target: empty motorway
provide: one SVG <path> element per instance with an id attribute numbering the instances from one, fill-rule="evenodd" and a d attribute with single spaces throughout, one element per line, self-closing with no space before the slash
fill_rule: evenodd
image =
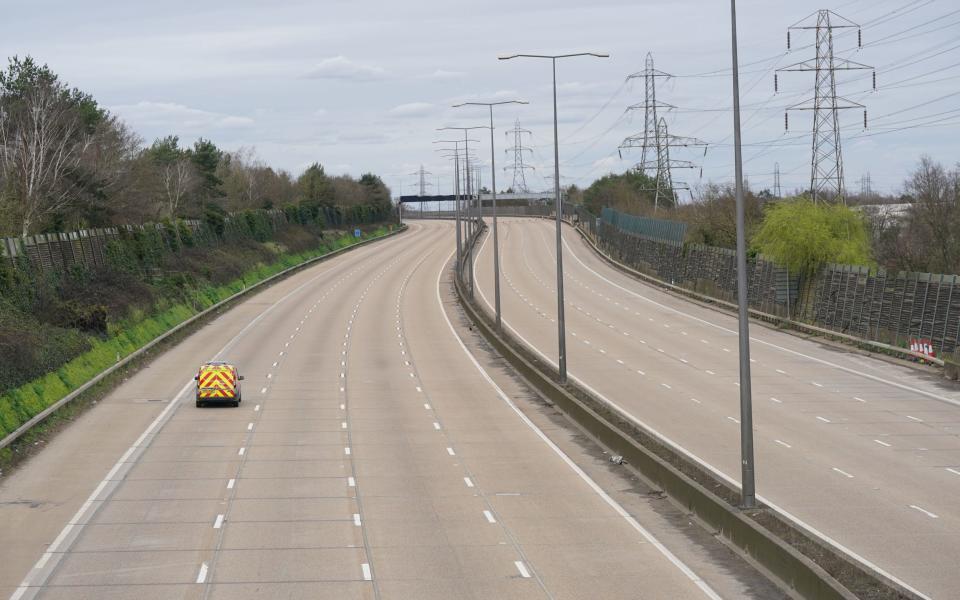
<path id="1" fill-rule="evenodd" d="M 952 597 L 958 584 L 955 566 L 960 558 L 960 514 L 955 499 L 960 487 L 960 396 L 954 387 L 917 370 L 755 325 L 751 347 L 758 491 L 762 498 L 837 545 L 931 597 Z M 597 256 L 571 228 L 565 226 L 564 254 L 568 360 L 569 375 L 731 482 L 739 480 L 739 414 L 736 317 L 673 296 L 619 272 Z M 501 219 L 503 317 L 508 330 L 556 364 L 555 225 L 541 219 Z M 493 300 L 491 245 L 489 234 L 475 260 L 479 302 L 489 310 Z"/>
<path id="2" fill-rule="evenodd" d="M 629 481 L 605 489 L 586 471 L 610 468 L 571 442 L 575 435 L 520 408 L 521 384 L 475 349 L 476 340 L 463 323 L 450 286 L 453 225 L 423 221 L 402 234 L 308 268 L 236 305 L 132 376 L 0 484 L 0 593 L 3 597 L 56 599 L 433 598 L 671 598 L 770 597 L 770 585 L 757 584 L 737 557 L 714 560 L 726 548 L 671 534 L 667 543 L 615 498 L 636 496 Z M 200 363 L 213 358 L 230 359 L 245 377 L 240 408 L 195 408 L 192 377 Z M 538 316 L 509 299 L 511 321 L 537 331 Z M 508 269 L 516 286 L 530 280 L 512 260 Z M 513 249 L 528 226 L 510 225 L 509 248 Z"/>

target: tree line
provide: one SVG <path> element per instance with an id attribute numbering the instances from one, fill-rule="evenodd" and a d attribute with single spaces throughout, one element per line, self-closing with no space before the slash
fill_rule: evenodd
<path id="1" fill-rule="evenodd" d="M 389 190 L 379 177 L 368 172 L 358 180 L 347 175 L 329 176 L 320 163 L 314 163 L 298 177 L 264 164 L 250 147 L 227 152 L 208 139 L 199 138 L 192 145 L 183 143 L 177 135 L 168 135 L 147 145 L 126 123 L 103 107 L 91 95 L 68 85 L 53 70 L 29 57 L 14 57 L 0 73 L 0 235 L 21 235 L 187 218 L 208 219 L 213 216 L 253 209 L 295 207 L 302 212 L 341 215 L 344 222 L 371 222 L 387 218 L 392 211 Z"/>
<path id="2" fill-rule="evenodd" d="M 799 189 L 785 198 L 777 198 L 770 189 L 753 190 L 747 181 L 744 189 L 746 236 L 751 251 L 778 255 L 781 261 L 796 265 L 798 261 L 843 262 L 882 267 L 890 271 L 914 271 L 960 275 L 960 163 L 951 169 L 924 155 L 904 182 L 900 193 L 883 195 L 868 190 L 846 195 L 846 206 L 835 207 L 811 202 L 808 194 Z M 583 190 L 573 187 L 569 191 L 570 198 L 597 215 L 604 206 L 635 215 L 682 221 L 688 225 L 687 241 L 733 249 L 736 243 L 735 192 L 732 185 L 707 184 L 700 187 L 692 201 L 680 203 L 676 191 L 661 192 L 654 211 L 656 183 L 654 179 L 634 169 L 625 173 L 605 175 Z"/>

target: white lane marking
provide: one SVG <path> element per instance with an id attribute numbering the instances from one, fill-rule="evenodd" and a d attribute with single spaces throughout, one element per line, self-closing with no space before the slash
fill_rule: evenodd
<path id="1" fill-rule="evenodd" d="M 227 489 L 233 489 L 235 485 L 235 479 L 233 478 L 229 479 L 229 480 L 227 484 Z"/>
<path id="2" fill-rule="evenodd" d="M 691 401 L 698 404 L 703 404 L 698 399 L 694 398 L 690 398 Z"/>
<path id="3" fill-rule="evenodd" d="M 526 566 L 523 561 L 513 561 L 522 578 L 530 578 L 531 576 Z"/>
<path id="4" fill-rule="evenodd" d="M 456 455 L 454 449 L 451 447 L 447 447 L 446 449 L 447 453 L 451 456 L 455 456 Z"/>
<path id="5" fill-rule="evenodd" d="M 473 488 L 474 484 L 470 477 L 464 477 L 463 479 L 465 483 L 468 488 Z"/>
<path id="6" fill-rule="evenodd" d="M 770 397 L 770 400 L 776 403 L 782 403 L 782 401 L 774 397 Z"/>
<path id="7" fill-rule="evenodd" d="M 788 374 L 786 372 L 780 369 L 776 369 L 776 372 L 779 374 L 784 375 Z"/>
<path id="8" fill-rule="evenodd" d="M 254 412 L 259 412 L 260 410 L 260 404 L 256 404 L 254 408 Z"/>
<path id="9" fill-rule="evenodd" d="M 644 371 L 638 369 L 636 372 L 641 375 L 644 376 L 646 375 Z"/>
<path id="10" fill-rule="evenodd" d="M 488 522 L 492 524 L 497 522 L 495 518 L 492 513 L 488 510 L 484 510 L 483 512 L 484 516 Z"/>
<path id="11" fill-rule="evenodd" d="M 416 387 L 417 392 L 422 392 L 422 388 L 419 386 Z"/>
<path id="12" fill-rule="evenodd" d="M 792 448 L 793 447 L 789 444 L 778 439 L 773 440 L 778 444 L 789 449 L 790 448 Z"/>
<path id="13" fill-rule="evenodd" d="M 348 486 L 351 487 L 355 487 L 356 485 L 355 478 L 351 476 L 349 477 L 348 478 Z"/>
<path id="14" fill-rule="evenodd" d="M 858 397 L 854 397 L 854 401 L 855 400 L 859 402 L 865 403 L 867 401 L 863 399 Z"/>
<path id="15" fill-rule="evenodd" d="M 816 419 L 821 421 L 825 423 L 830 423 L 832 422 L 828 419 L 821 416 L 817 416 Z"/>
<path id="16" fill-rule="evenodd" d="M 273 367 L 277 367 L 278 366 L 278 362 L 274 362 L 272 365 Z"/>
<path id="17" fill-rule="evenodd" d="M 247 429 L 248 431 L 252 431 L 254 426 L 255 425 L 251 422 L 249 423 L 248 424 Z"/>
<path id="18" fill-rule="evenodd" d="M 435 430 L 440 430 L 441 428 L 440 424 L 437 422 L 433 422 L 433 426 Z"/>
<path id="19" fill-rule="evenodd" d="M 731 416 L 727 416 L 726 418 L 731 421 L 737 424 L 741 423 L 740 422 L 737 418 Z"/>
<path id="20" fill-rule="evenodd" d="M 267 388 L 265 387 L 264 386 L 261 390 L 261 394 L 265 394 L 267 392 Z"/>
<path id="21" fill-rule="evenodd" d="M 855 477 L 851 474 L 847 472 L 836 467 L 832 467 L 832 470 L 848 478 L 853 478 Z"/>
<path id="22" fill-rule="evenodd" d="M 715 372 L 714 372 L 710 370 L 706 370 L 705 372 L 710 375 L 715 375 Z"/>
<path id="23" fill-rule="evenodd" d="M 952 468 L 946 468 L 945 470 L 956 475 L 960 476 L 960 471 L 957 470 Z"/>
<path id="24" fill-rule="evenodd" d="M 811 381 L 812 385 L 822 388 L 823 386 L 823 385 L 815 381 Z"/>
<path id="25" fill-rule="evenodd" d="M 874 439 L 873 441 L 878 444 L 887 447 L 891 447 L 892 445 L 888 443 L 878 439 Z"/>
<path id="26" fill-rule="evenodd" d="M 243 456 L 245 453 L 245 447 L 241 447 L 238 451 L 238 455 Z"/>
<path id="27" fill-rule="evenodd" d="M 345 455 L 351 455 L 351 448 L 349 447 L 345 447 L 344 450 Z"/>
<path id="28" fill-rule="evenodd" d="M 605 502 L 676 567 L 711 600 L 721 600 L 720 596 L 702 579 L 646 529 L 618 503 L 611 497 L 520 410 L 480 364 L 471 353 L 457 333 L 443 308 L 443 303 L 440 293 L 440 280 L 445 270 L 445 266 L 456 251 L 452 251 L 438 273 L 436 281 L 436 298 L 438 306 L 450 331 L 464 353 L 488 384 L 496 391 L 498 395 L 531 430 L 549 447 Z M 517 335 L 522 341 L 547 360 L 551 360 L 536 349 L 504 320 L 503 324 Z M 478 285 L 481 296 L 486 304 L 493 309 L 482 290 Z M 483 252 L 483 248 L 491 236 L 486 236 L 478 256 Z M 476 259 L 471 268 L 476 269 Z M 617 410 L 624 412 L 618 407 L 614 405 Z M 587 390 L 593 392 L 592 387 Z"/>
<path id="29" fill-rule="evenodd" d="M 910 415 L 906 415 L 907 418 L 912 420 L 916 422 L 923 422 L 923 420 L 921 419 Z"/>
<path id="30" fill-rule="evenodd" d="M 361 568 L 362 568 L 363 578 L 366 581 L 372 581 L 372 576 L 369 564 L 367 563 L 362 563 Z"/>
<path id="31" fill-rule="evenodd" d="M 346 422 L 342 422 L 341 425 L 341 429 L 345 429 L 347 428 L 347 424 Z"/>
<path id="32" fill-rule="evenodd" d="M 219 529 L 222 527 L 224 519 L 224 515 L 219 513 L 216 517 L 213 527 L 215 529 Z"/>
<path id="33" fill-rule="evenodd" d="M 933 519 L 939 519 L 938 515 L 931 512 L 916 505 L 912 504 L 908 506 L 920 512 Z"/>
<path id="34" fill-rule="evenodd" d="M 37 569 L 42 569 L 46 564 L 52 556 L 52 552 L 45 552 L 37 562 L 34 568 Z"/>
<path id="35" fill-rule="evenodd" d="M 272 374 L 272 373 L 268 374 L 267 373 L 267 378 L 270 379 L 271 379 L 273 375 Z"/>
<path id="36" fill-rule="evenodd" d="M 355 526 L 360 527 L 361 525 L 361 519 L 360 514 L 354 512 L 353 517 L 353 521 Z"/>
<path id="37" fill-rule="evenodd" d="M 622 365 L 625 364 L 623 360 L 619 359 L 618 358 L 616 362 Z"/>
<path id="38" fill-rule="evenodd" d="M 345 387 L 342 386 L 339 388 L 340 392 L 345 392 Z"/>
<path id="39" fill-rule="evenodd" d="M 667 389 L 672 389 L 672 388 L 669 384 L 665 383 L 661 383 L 661 386 Z"/>
<path id="40" fill-rule="evenodd" d="M 340 410 L 345 410 L 345 404 L 342 404 L 341 402 L 340 406 Z"/>
<path id="41" fill-rule="evenodd" d="M 426 410 L 431 410 L 431 407 L 429 403 L 424 403 L 424 405 L 423 405 Z"/>
<path id="42" fill-rule="evenodd" d="M 208 571 L 208 566 L 206 562 L 203 562 L 200 567 L 196 580 L 196 583 L 199 584 L 204 583 L 206 579 Z"/>

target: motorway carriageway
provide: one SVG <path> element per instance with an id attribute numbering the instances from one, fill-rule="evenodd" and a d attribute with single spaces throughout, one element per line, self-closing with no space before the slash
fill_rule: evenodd
<path id="1" fill-rule="evenodd" d="M 733 598 L 777 595 L 747 565 L 704 531 L 700 541 L 639 523 L 633 513 L 659 519 L 638 487 L 601 456 L 587 454 L 575 431 L 545 418 L 523 395 L 522 384 L 494 362 L 465 325 L 451 287 L 452 223 L 413 223 L 408 232 L 309 267 L 236 305 L 132 376 L 0 483 L 0 597 L 103 600 L 295 598 L 326 599 Z M 233 360 L 245 377 L 240 408 L 195 408 L 192 377 L 200 363 L 215 358 Z M 539 318 L 515 300 L 507 300 L 510 318 L 538 329 Z M 510 245 L 519 240 L 521 227 L 511 226 Z M 507 269 L 519 279 L 527 279 L 512 261 Z"/>
<path id="2" fill-rule="evenodd" d="M 955 384 L 890 361 L 832 347 L 754 323 L 751 330 L 751 349 L 757 491 L 764 501 L 779 508 L 817 534 L 922 593 L 939 598 L 956 597 L 960 581 L 960 436 L 960 395 Z M 738 347 L 736 315 L 705 307 L 638 281 L 607 264 L 569 226 L 563 227 L 568 366 L 570 378 L 595 392 L 730 482 L 740 483 Z M 500 219 L 502 315 L 507 329 L 556 366 L 555 223 L 540 219 Z M 492 314 L 493 291 L 492 244 L 488 233 L 474 262 L 480 304 Z"/>

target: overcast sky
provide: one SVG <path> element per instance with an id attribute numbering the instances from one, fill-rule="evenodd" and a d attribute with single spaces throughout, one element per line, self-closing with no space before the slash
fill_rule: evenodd
<path id="1" fill-rule="evenodd" d="M 251 146 L 266 163 L 297 173 L 316 160 L 333 173 L 380 173 L 394 192 L 414 193 L 414 171 L 422 164 L 440 179 L 440 192 L 449 193 L 451 168 L 430 142 L 452 134 L 434 130 L 445 125 L 484 125 L 488 118 L 484 108 L 448 108 L 462 100 L 529 100 L 530 106 L 500 108 L 495 118 L 498 169 L 506 164 L 504 131 L 517 119 L 532 132 L 531 187 L 544 188 L 553 163 L 549 61 L 496 59 L 504 53 L 609 52 L 610 59 L 576 58 L 558 63 L 561 174 L 564 183 L 584 186 L 607 172 L 623 172 L 639 159 L 639 151 L 617 153 L 620 140 L 643 129 L 643 112 L 625 112 L 626 106 L 644 102 L 642 80 L 625 84 L 626 76 L 643 68 L 645 54 L 652 51 L 657 68 L 678 77 L 658 80 L 657 97 L 678 109 L 664 113 L 672 134 L 696 137 L 711 143 L 708 150 L 673 149 L 673 158 L 695 161 L 704 168 L 675 172 L 674 180 L 732 182 L 729 4 L 720 0 L 543 0 L 470 2 L 182 0 L 160 2 L 39 0 L 5 3 L 0 30 L 0 47 L 5 56 L 31 54 L 127 121 L 147 141 L 172 133 L 189 143 L 202 135 L 228 150 Z M 746 174 L 754 189 L 772 186 L 774 163 L 779 161 L 784 192 L 809 185 L 812 113 L 791 112 L 789 132 L 784 132 L 784 107 L 813 97 L 814 73 L 781 73 L 779 94 L 774 94 L 774 69 L 815 56 L 813 31 L 793 32 L 793 51 L 786 53 L 786 27 L 825 7 L 863 26 L 863 50 L 856 51 L 856 30 L 837 30 L 836 55 L 877 67 L 879 92 L 870 92 L 870 71 L 838 72 L 839 92 L 867 106 L 871 124 L 864 132 L 862 110 L 844 110 L 841 117 L 847 189 L 858 192 L 862 175 L 870 173 L 874 190 L 896 193 L 922 153 L 951 165 L 959 159 L 956 141 L 960 126 L 960 7 L 955 0 L 836 0 L 831 6 L 804 0 L 741 0 L 738 5 Z M 484 182 L 489 181 L 489 132 L 473 133 L 485 165 Z M 499 171 L 498 188 L 508 186 L 512 174 Z"/>

